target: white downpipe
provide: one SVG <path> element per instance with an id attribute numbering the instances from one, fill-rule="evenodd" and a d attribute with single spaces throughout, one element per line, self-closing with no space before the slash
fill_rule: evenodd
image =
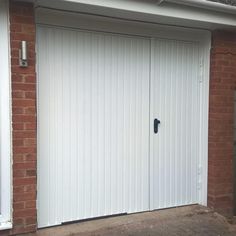
<path id="1" fill-rule="evenodd" d="M 165 0 L 166 2 L 170 2 L 178 4 L 181 4 L 203 8 L 218 11 L 226 12 L 228 13 L 232 13 L 236 14 L 236 7 L 216 2 L 209 1 L 205 0 Z"/>

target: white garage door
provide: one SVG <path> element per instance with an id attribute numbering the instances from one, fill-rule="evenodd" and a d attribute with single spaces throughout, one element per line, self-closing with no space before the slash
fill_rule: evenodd
<path id="1" fill-rule="evenodd" d="M 49 28 L 40 28 L 38 32 L 39 36 L 38 44 L 39 58 L 39 172 L 38 182 L 39 186 L 39 223 L 40 227 L 76 220 L 121 213 L 145 211 L 149 209 L 149 105 L 150 47 L 149 40 L 141 38 Z"/>
<path id="2" fill-rule="evenodd" d="M 199 148 L 199 133 L 200 129 L 199 114 L 200 110 L 199 99 L 200 94 L 199 71 L 199 47 L 198 43 L 156 39 L 152 43 L 152 66 L 151 73 L 152 83 L 151 115 L 151 119 L 158 119 L 160 122 L 158 133 L 151 135 L 151 193 L 151 205 L 156 209 L 192 204 L 198 202 L 198 186 Z"/>
<path id="3" fill-rule="evenodd" d="M 196 203 L 198 202 L 199 180 L 199 114 L 199 90 L 199 43 L 170 40 L 152 39 L 133 36 L 83 31 L 55 27 L 39 26 L 38 31 L 38 138 L 38 227 L 52 226 L 66 222 L 116 214 L 137 212 Z"/>

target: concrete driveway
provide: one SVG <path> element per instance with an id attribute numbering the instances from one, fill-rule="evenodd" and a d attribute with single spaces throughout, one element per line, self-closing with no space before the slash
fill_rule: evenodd
<path id="1" fill-rule="evenodd" d="M 71 224 L 39 230 L 36 234 L 28 234 L 28 236 L 83 236 L 186 236 L 236 236 L 236 225 L 232 225 L 227 222 L 225 218 L 207 208 L 196 205 L 194 206 L 182 207 L 149 212 L 107 218 Z"/>

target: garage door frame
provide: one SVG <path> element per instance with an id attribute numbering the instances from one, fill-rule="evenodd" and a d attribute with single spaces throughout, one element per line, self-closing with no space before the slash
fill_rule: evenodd
<path id="1" fill-rule="evenodd" d="M 158 38 L 196 42 L 198 42 L 201 46 L 201 55 L 199 69 L 200 97 L 200 112 L 199 116 L 200 122 L 200 139 L 199 137 L 200 151 L 198 173 L 201 177 L 198 184 L 201 185 L 201 191 L 199 191 L 198 204 L 207 205 L 207 184 L 208 180 L 207 176 L 208 164 L 208 118 L 209 84 L 209 72 L 210 50 L 211 35 L 209 31 L 197 29 L 170 26 L 166 26 L 149 23 L 133 21 L 122 19 L 117 19 L 106 17 L 86 14 L 66 12 L 62 11 L 43 8 L 38 8 L 36 11 L 36 25 L 45 25 L 91 31 L 95 31 L 119 34 L 125 34 L 135 36 L 140 36 L 150 38 Z"/>

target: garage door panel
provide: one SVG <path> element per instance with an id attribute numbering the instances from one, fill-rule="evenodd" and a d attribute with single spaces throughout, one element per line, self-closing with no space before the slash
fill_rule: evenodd
<path id="1" fill-rule="evenodd" d="M 152 97 L 153 107 L 151 119 L 151 124 L 153 124 L 153 118 L 158 118 L 161 122 L 158 133 L 151 136 L 151 147 L 152 155 L 151 159 L 153 176 L 152 183 L 153 193 L 151 194 L 153 208 L 157 209 L 197 203 L 198 166 L 199 148 L 199 89 L 199 46 L 197 43 L 169 40 L 153 40 L 152 61 Z M 153 133 L 153 125 L 151 125 L 151 132 Z"/>
<path id="2" fill-rule="evenodd" d="M 199 145 L 201 117 L 200 74 L 200 49 L 199 43 L 166 39 L 150 39 L 133 36 L 85 31 L 46 26 L 38 26 L 38 126 L 38 217 L 39 227 L 51 226 L 71 221 L 116 214 L 137 212 L 197 203 L 201 185 L 200 154 L 201 149 Z M 153 126 L 154 117 L 161 121 L 158 132 L 154 135 Z"/>
<path id="3" fill-rule="evenodd" d="M 149 161 L 148 157 L 149 149 L 149 85 L 150 41 L 142 38 L 89 32 L 84 32 L 46 27 L 39 27 L 38 32 L 39 96 L 39 159 L 38 164 L 39 176 L 38 180 L 39 196 L 39 227 L 54 225 L 69 221 L 119 213 L 149 210 Z"/>

